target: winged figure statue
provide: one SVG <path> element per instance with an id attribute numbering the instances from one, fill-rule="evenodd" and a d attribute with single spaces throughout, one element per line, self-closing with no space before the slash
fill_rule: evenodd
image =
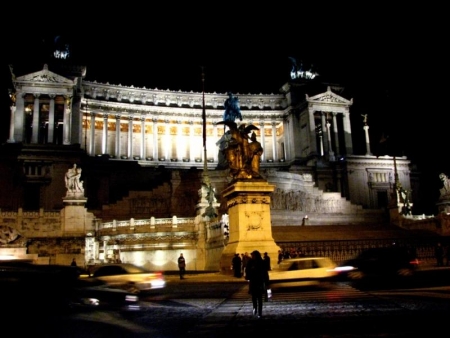
<path id="1" fill-rule="evenodd" d="M 259 130 L 260 129 L 251 124 L 247 126 L 244 122 L 238 126 L 234 121 L 221 121 L 216 124 L 223 124 L 228 127 L 228 129 L 217 143 L 219 149 L 223 154 L 227 163 L 231 176 L 235 179 L 249 179 L 259 177 L 259 162 L 257 168 L 252 168 L 253 158 L 255 154 L 253 150 L 255 147 L 250 145 L 254 142 L 256 142 L 256 133 L 251 143 L 249 142 L 250 138 L 249 133 L 255 130 Z"/>

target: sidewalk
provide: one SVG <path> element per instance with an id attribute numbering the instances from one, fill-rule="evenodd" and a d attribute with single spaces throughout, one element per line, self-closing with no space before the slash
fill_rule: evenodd
<path id="1" fill-rule="evenodd" d="M 165 278 L 168 283 L 187 283 L 194 282 L 198 283 L 207 282 L 230 282 L 234 283 L 238 282 L 247 283 L 244 277 L 238 278 L 231 275 L 226 275 L 219 272 L 207 272 L 198 271 L 194 272 L 186 272 L 184 279 L 180 279 L 177 271 L 176 275 L 171 272 L 164 274 Z"/>
<path id="2" fill-rule="evenodd" d="M 164 273 L 166 281 L 169 283 L 190 283 L 194 282 L 196 283 L 219 282 L 226 282 L 237 283 L 235 282 L 248 283 L 243 277 L 239 278 L 235 277 L 231 274 L 227 275 L 220 272 L 202 271 L 195 271 L 193 272 L 187 271 L 184 279 L 180 280 L 178 271 L 168 271 Z M 449 266 L 437 267 L 435 260 L 427 260 L 425 261 L 421 261 L 419 268 L 420 271 L 437 270 L 441 270 L 450 269 L 450 264 Z"/>

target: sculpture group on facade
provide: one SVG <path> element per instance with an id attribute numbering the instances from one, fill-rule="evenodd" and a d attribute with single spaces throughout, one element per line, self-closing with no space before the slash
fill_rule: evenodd
<path id="1" fill-rule="evenodd" d="M 257 140 L 255 130 L 260 130 L 256 126 L 243 123 L 238 126 L 234 120 L 238 119 L 242 122 L 242 114 L 240 110 L 238 98 L 228 91 L 228 97 L 224 102 L 225 111 L 223 116 L 223 120 L 216 124 L 224 124 L 224 132 L 226 126 L 228 129 L 217 143 L 219 150 L 223 156 L 223 161 L 230 171 L 230 176 L 234 179 L 249 179 L 262 177 L 259 175 L 261 156 L 263 153 L 263 149 L 261 145 Z M 252 132 L 251 136 L 249 138 L 249 132 Z"/>
<path id="2" fill-rule="evenodd" d="M 217 124 L 223 124 L 229 128 L 216 144 L 219 146 L 219 150 L 223 153 L 225 160 L 230 171 L 230 175 L 235 179 L 245 179 L 260 178 L 259 170 L 260 166 L 260 160 L 263 150 L 261 144 L 257 141 L 255 132 L 252 130 L 258 130 L 260 129 L 250 123 L 247 127 L 245 123 L 238 126 L 235 122 L 229 121 L 222 121 Z M 253 134 L 249 137 L 250 131 Z"/>
<path id="3" fill-rule="evenodd" d="M 82 193 L 84 192 L 83 183 L 84 182 L 80 181 L 82 169 L 77 167 L 75 163 L 72 168 L 68 169 L 68 170 L 65 175 L 65 183 L 67 190 L 68 193 Z"/>
<path id="4" fill-rule="evenodd" d="M 441 197 L 446 196 L 450 197 L 450 179 L 443 173 L 442 172 L 439 176 L 440 179 L 443 184 L 443 188 L 440 189 L 440 193 Z"/>

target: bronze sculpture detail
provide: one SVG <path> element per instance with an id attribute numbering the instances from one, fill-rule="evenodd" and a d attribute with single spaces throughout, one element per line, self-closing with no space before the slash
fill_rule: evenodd
<path id="1" fill-rule="evenodd" d="M 261 144 L 257 141 L 255 132 L 249 137 L 249 132 L 260 129 L 250 123 L 247 127 L 245 123 L 238 126 L 234 121 L 221 121 L 216 124 L 223 124 L 229 128 L 217 143 L 226 160 L 230 172 L 230 176 L 234 179 L 245 179 L 262 178 L 259 172 L 260 162 L 260 158 L 263 152 Z"/>

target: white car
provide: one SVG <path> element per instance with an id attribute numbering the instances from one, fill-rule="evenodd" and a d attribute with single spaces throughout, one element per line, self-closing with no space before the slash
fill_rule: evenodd
<path id="1" fill-rule="evenodd" d="M 116 264 L 107 264 L 96 267 L 92 275 L 95 278 L 104 282 L 109 286 L 115 288 L 120 288 L 133 293 L 138 293 L 142 291 L 165 288 L 166 282 L 162 272 L 151 272 L 142 267 L 127 263 L 118 263 Z"/>
<path id="2" fill-rule="evenodd" d="M 327 257 L 300 257 L 298 258 L 286 259 L 281 261 L 279 265 L 269 272 L 269 277 L 270 281 L 269 284 L 271 289 L 282 287 L 317 285 L 334 277 L 338 274 L 335 269 L 337 265 L 334 261 Z"/>

